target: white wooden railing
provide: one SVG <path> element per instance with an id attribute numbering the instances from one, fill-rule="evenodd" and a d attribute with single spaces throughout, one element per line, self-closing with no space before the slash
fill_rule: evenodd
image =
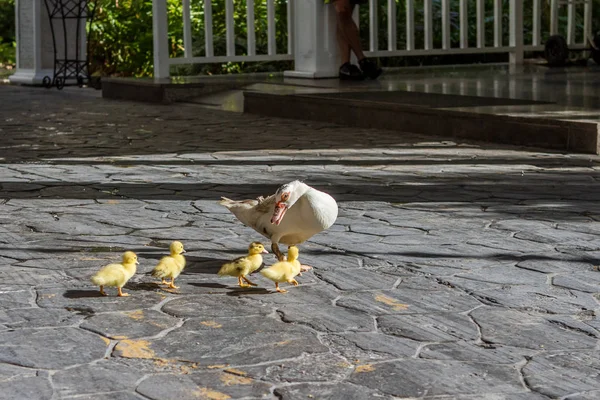
<path id="1" fill-rule="evenodd" d="M 301 72 L 298 76 L 319 77 L 334 74 L 337 69 L 337 46 L 331 44 L 335 39 L 335 17 L 330 6 L 325 6 L 322 0 L 288 0 L 286 4 L 288 39 L 287 48 L 278 52 L 276 45 L 275 0 L 182 0 L 184 55 L 180 57 L 169 57 L 168 37 L 167 0 L 153 0 L 154 64 L 154 77 L 168 77 L 170 66 L 180 64 L 237 62 L 242 61 L 265 61 L 296 60 L 297 67 L 327 71 L 320 74 L 316 71 Z M 522 62 L 524 51 L 543 51 L 541 24 L 542 7 L 545 3 L 550 5 L 549 31 L 543 34 L 555 35 L 559 30 L 559 13 L 566 5 L 568 22 L 566 39 L 570 49 L 582 49 L 587 47 L 587 40 L 591 35 L 592 0 L 497 0 L 493 0 L 493 45 L 486 45 L 485 28 L 485 0 L 459 0 L 459 10 L 451 10 L 451 0 L 441 0 L 441 46 L 434 47 L 433 32 L 434 25 L 433 0 L 423 0 L 423 10 L 415 10 L 415 0 L 370 0 L 368 24 L 369 38 L 367 56 L 374 57 L 413 56 L 456 54 L 510 53 L 510 63 L 517 64 Z M 190 1 L 200 1 L 204 10 L 204 55 L 193 55 Z M 215 2 L 225 2 L 226 49 L 224 54 L 214 55 L 212 7 Z M 244 54 L 235 54 L 235 37 L 234 1 L 245 1 L 247 9 L 247 48 Z M 266 2 L 267 8 L 268 45 L 266 54 L 256 54 L 254 6 L 259 2 Z M 387 2 L 386 14 L 397 18 L 387 18 L 387 49 L 379 49 L 379 2 Z M 523 13 L 524 1 L 532 8 L 532 43 L 523 43 Z M 470 46 L 468 42 L 468 7 L 474 3 L 476 8 L 476 46 Z M 415 12 L 423 13 L 423 44 L 417 48 L 415 41 Z M 459 12 L 459 41 L 455 47 L 451 42 L 451 12 Z M 576 7 L 584 7 L 584 23 L 583 32 L 576 36 L 575 23 Z M 508 1 L 509 43 L 503 42 L 503 5 Z M 405 45 L 400 49 L 397 40 L 398 29 L 402 29 L 403 24 L 406 31 Z M 404 18 L 398 18 L 397 2 L 406 2 Z M 322 57 L 314 63 L 307 63 L 307 57 Z M 358 12 L 354 19 L 358 21 Z"/>

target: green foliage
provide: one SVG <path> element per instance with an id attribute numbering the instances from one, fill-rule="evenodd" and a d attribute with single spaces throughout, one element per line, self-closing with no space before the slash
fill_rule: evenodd
<path id="1" fill-rule="evenodd" d="M 16 51 L 15 32 L 15 15 L 14 0 L 0 0 L 0 65 L 7 65 L 11 66 L 15 64 Z"/>

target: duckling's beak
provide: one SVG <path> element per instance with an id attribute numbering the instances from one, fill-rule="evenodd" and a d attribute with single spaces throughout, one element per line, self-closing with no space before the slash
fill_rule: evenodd
<path id="1" fill-rule="evenodd" d="M 184 249 L 183 248 L 181 252 L 184 253 L 187 251 Z"/>
<path id="2" fill-rule="evenodd" d="M 139 265 L 139 261 L 137 260 L 134 262 Z"/>
<path id="3" fill-rule="evenodd" d="M 274 224 L 279 225 L 281 222 L 288 208 L 289 207 L 285 204 L 280 202 L 275 205 L 275 207 L 274 212 L 271 219 L 271 223 Z"/>
<path id="4" fill-rule="evenodd" d="M 269 252 L 265 249 L 263 249 L 262 253 L 265 254 L 269 254 Z"/>

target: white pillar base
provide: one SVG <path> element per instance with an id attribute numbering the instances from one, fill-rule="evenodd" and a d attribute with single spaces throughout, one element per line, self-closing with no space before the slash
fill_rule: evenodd
<path id="1" fill-rule="evenodd" d="M 54 71 L 51 69 L 36 70 L 32 69 L 18 69 L 15 73 L 9 77 L 10 84 L 35 85 L 41 85 L 44 78 L 46 75 L 52 79 Z"/>
<path id="2" fill-rule="evenodd" d="M 295 0 L 294 5 L 294 71 L 284 71 L 284 77 L 312 79 L 338 77 L 340 65 L 336 35 L 336 12 L 331 4 L 324 4 L 323 0 Z"/>
<path id="3" fill-rule="evenodd" d="M 338 78 L 340 73 L 336 70 L 334 71 L 297 71 L 284 71 L 284 77 L 288 78 L 309 79 L 325 79 Z"/>

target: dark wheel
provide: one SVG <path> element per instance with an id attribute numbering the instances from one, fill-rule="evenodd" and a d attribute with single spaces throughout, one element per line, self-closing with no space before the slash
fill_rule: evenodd
<path id="1" fill-rule="evenodd" d="M 596 34 L 593 40 L 593 44 L 596 48 L 592 49 L 591 56 L 595 63 L 599 65 L 600 65 L 600 34 Z"/>
<path id="2" fill-rule="evenodd" d="M 558 35 L 554 35 L 547 40 L 545 44 L 544 56 L 550 66 L 560 66 L 564 65 L 568 57 L 569 51 L 566 41 L 562 36 Z"/>
<path id="3" fill-rule="evenodd" d="M 50 89 L 52 85 L 52 81 L 50 77 L 48 76 L 46 76 L 43 78 L 42 85 L 48 89 Z"/>
<path id="4" fill-rule="evenodd" d="M 64 78 L 58 77 L 56 79 L 56 86 L 58 90 L 62 90 L 64 87 L 65 86 L 65 82 Z"/>

